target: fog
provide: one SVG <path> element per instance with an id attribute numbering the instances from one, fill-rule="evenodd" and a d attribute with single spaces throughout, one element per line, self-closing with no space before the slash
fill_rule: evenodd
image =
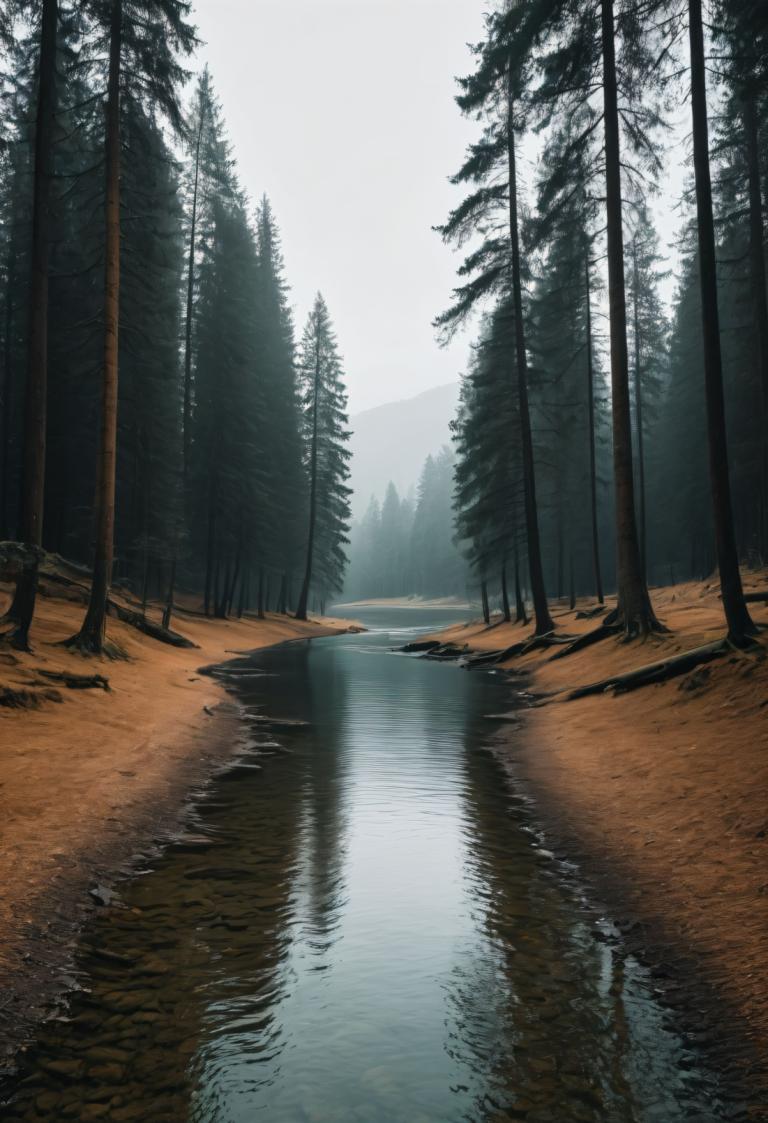
<path id="1" fill-rule="evenodd" d="M 446 351 L 436 347 L 431 321 L 448 300 L 458 260 L 431 229 L 461 196 L 447 181 L 477 127 L 462 119 L 454 103 L 454 75 L 466 73 L 472 65 L 466 43 L 480 38 L 483 4 L 442 0 L 368 0 L 277 3 L 266 0 L 198 0 L 194 15 L 202 41 L 199 58 L 209 64 L 223 107 L 243 183 L 253 196 L 268 192 L 281 227 L 287 271 L 300 324 L 318 287 L 329 302 L 345 360 L 352 413 L 456 379 L 463 368 L 469 340 L 463 336 Z"/>

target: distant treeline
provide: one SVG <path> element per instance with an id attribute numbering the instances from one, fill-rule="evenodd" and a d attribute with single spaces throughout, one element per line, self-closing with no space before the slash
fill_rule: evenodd
<path id="1" fill-rule="evenodd" d="M 768 4 L 736 0 L 716 0 L 705 28 L 699 0 L 548 0 L 499 4 L 487 15 L 485 39 L 474 48 L 476 69 L 459 83 L 458 107 L 482 127 L 454 181 L 468 191 L 441 229 L 446 241 L 469 246 L 452 305 L 436 322 L 448 337 L 478 308 L 485 310 L 455 425 L 457 456 L 455 495 L 457 531 L 478 579 L 497 590 L 508 573 L 517 569 L 533 603 L 537 633 L 553 631 L 547 597 L 619 593 L 610 622 L 629 636 L 659 629 L 648 593 L 649 583 L 701 577 L 718 567 L 729 636 L 740 644 L 756 632 L 742 593 L 739 563 L 768 562 L 768 312 L 764 210 L 768 153 Z M 670 319 L 658 291 L 665 271 L 648 205 L 670 152 L 665 117 L 672 100 L 690 106 L 693 167 L 680 205 L 679 244 L 682 260 Z M 536 130 L 544 145 L 528 192 L 521 183 L 519 142 Z"/>
<path id="2" fill-rule="evenodd" d="M 41 0 L 24 5 L 1 3 L 3 132 L 0 148 L 0 538 L 64 555 L 94 570 L 91 605 L 75 645 L 101 651 L 109 586 L 113 580 L 125 583 L 144 601 L 155 595 L 167 601 L 167 627 L 178 587 L 201 597 L 205 614 L 294 609 L 301 615 L 342 586 L 348 518 L 346 402 L 341 365 L 327 308 L 319 295 L 297 349 L 276 223 L 266 197 L 254 209 L 239 182 L 209 73 L 202 72 L 187 107 L 179 94 L 188 75 L 181 65 L 197 43 L 181 0 L 92 0 L 72 6 Z M 17 644 L 25 645 L 35 600 L 36 566 L 25 565 L 9 617 Z"/>
<path id="3" fill-rule="evenodd" d="M 454 541 L 452 500 L 454 463 L 452 451 L 446 447 L 437 455 L 428 457 L 423 467 L 414 498 L 412 493 L 401 498 L 391 481 L 382 500 L 372 497 L 364 516 L 352 525 L 348 576 L 344 588 L 344 598 L 357 599 L 416 595 L 434 597 L 466 594 L 467 566 Z"/>

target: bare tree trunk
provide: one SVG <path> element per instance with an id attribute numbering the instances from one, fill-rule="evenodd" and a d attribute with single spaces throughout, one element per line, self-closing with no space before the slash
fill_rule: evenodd
<path id="1" fill-rule="evenodd" d="M 576 603 L 574 564 L 573 554 L 571 550 L 569 557 L 569 606 L 572 611 L 575 607 Z"/>
<path id="2" fill-rule="evenodd" d="M 662 630 L 653 612 L 642 571 L 635 511 L 624 266 L 620 149 L 615 54 L 613 0 L 601 0 L 605 150 L 608 278 L 609 282 L 610 361 L 611 369 L 614 479 L 615 483 L 617 553 L 617 601 L 616 620 L 629 636 Z"/>
<path id="3" fill-rule="evenodd" d="M 768 285 L 766 277 L 765 251 L 758 129 L 754 90 L 745 90 L 743 101 L 743 115 L 748 171 L 750 276 L 755 338 L 755 358 L 761 394 L 761 451 L 760 502 L 760 552 L 763 563 L 768 562 Z"/>
<path id="4" fill-rule="evenodd" d="M 643 579 L 647 582 L 646 499 L 643 418 L 642 380 L 641 345 L 640 333 L 637 252 L 636 241 L 633 245 L 633 322 L 635 373 L 635 407 L 638 449 L 639 531 L 639 547 Z"/>
<path id="5" fill-rule="evenodd" d="M 316 356 L 313 397 L 313 410 L 311 456 L 310 469 L 310 497 L 309 524 L 305 573 L 296 614 L 296 619 L 307 620 L 307 608 L 312 575 L 317 503 L 318 422 L 320 367 L 320 353 L 319 340 L 316 340 Z"/>
<path id="6" fill-rule="evenodd" d="M 487 589 L 487 583 L 484 578 L 481 582 L 481 601 L 483 618 L 486 625 L 490 624 L 490 610 Z"/>
<path id="7" fill-rule="evenodd" d="M 191 460 L 192 418 L 192 353 L 196 239 L 200 164 L 202 139 L 204 127 L 204 103 L 201 98 L 199 128 L 197 133 L 190 238 L 188 256 L 188 270 L 186 304 L 184 365 L 183 426 L 183 477 L 186 498 Z"/>
<path id="8" fill-rule="evenodd" d="M 215 598 L 214 579 L 214 572 L 216 553 L 216 510 L 218 495 L 218 476 L 215 466 L 209 478 L 206 559 L 206 567 L 204 591 L 204 612 L 206 616 L 210 615 L 212 602 Z"/>
<path id="9" fill-rule="evenodd" d="M 717 288 L 715 240 L 709 158 L 705 63 L 701 0 L 689 0 L 689 31 L 691 66 L 692 135 L 696 194 L 699 259 L 709 460 L 716 546 L 723 605 L 727 622 L 729 639 L 736 644 L 744 644 L 756 631 L 744 599 L 735 537 L 729 473 Z"/>
<path id="10" fill-rule="evenodd" d="M 44 510 L 47 408 L 49 247 L 51 167 L 56 93 L 56 62 L 58 11 L 58 0 L 43 0 L 41 25 L 34 155 L 34 164 L 28 358 L 24 408 L 24 447 L 20 521 L 22 542 L 31 547 L 41 547 Z M 11 613 L 16 625 L 11 637 L 12 646 L 28 651 L 30 628 L 35 608 L 38 580 L 38 565 L 36 561 L 32 566 L 24 568 L 18 579 Z"/>
<path id="11" fill-rule="evenodd" d="M 14 328 L 14 292 L 16 285 L 16 274 L 18 223 L 14 217 L 12 223 L 8 251 L 4 319 L 2 420 L 2 479 L 0 483 L 0 539 L 6 540 L 14 536 L 11 529 L 10 496 L 11 443 L 14 381 L 12 362 L 12 343 Z"/>
<path id="12" fill-rule="evenodd" d="M 264 567 L 260 565 L 259 572 L 257 602 L 257 614 L 259 618 L 263 619 L 265 615 L 265 590 Z M 267 592 L 267 600 L 268 598 L 268 590 Z"/>
<path id="13" fill-rule="evenodd" d="M 543 635 L 552 632 L 555 626 L 550 613 L 546 593 L 541 554 L 535 479 L 535 469 L 527 384 L 527 360 L 523 314 L 518 220 L 513 90 L 512 85 L 512 70 L 510 66 L 508 86 L 507 125 L 507 138 L 509 185 L 509 230 L 511 247 L 516 359 L 525 516 L 528 550 L 528 560 L 535 619 L 535 635 Z"/>
<path id="14" fill-rule="evenodd" d="M 122 0 L 112 0 L 111 14 L 108 88 L 106 114 L 105 286 L 104 319 L 105 332 L 101 424 L 96 515 L 96 536 L 93 575 L 89 605 L 81 630 L 71 643 L 86 651 L 100 654 L 104 649 L 107 605 L 112 573 L 114 540 L 118 389 L 118 345 L 120 290 L 120 177 L 121 138 L 120 117 L 120 77 L 122 34 Z"/>
<path id="15" fill-rule="evenodd" d="M 511 614 L 507 583 L 506 561 L 504 561 L 501 568 L 501 582 L 502 604 L 504 620 L 507 622 L 511 622 Z"/>
<path id="16" fill-rule="evenodd" d="M 526 609 L 521 587 L 519 557 L 519 548 L 516 531 L 515 535 L 514 546 L 515 600 L 516 604 L 516 623 L 528 624 L 528 619 Z"/>
<path id="17" fill-rule="evenodd" d="M 591 292 L 589 258 L 587 253 L 585 260 L 586 322 L 587 391 L 588 411 L 590 481 L 590 506 L 593 572 L 596 596 L 599 603 L 604 603 L 600 554 L 597 501 L 596 446 L 592 326 L 591 321 Z"/>
<path id="18" fill-rule="evenodd" d="M 164 611 L 162 621 L 162 627 L 168 631 L 170 628 L 174 609 L 175 587 L 176 583 L 177 563 L 176 553 L 174 553 L 171 563 L 170 574 Z"/>
<path id="19" fill-rule="evenodd" d="M 283 573 L 279 590 L 277 606 L 277 613 L 285 616 L 287 607 L 287 574 Z"/>

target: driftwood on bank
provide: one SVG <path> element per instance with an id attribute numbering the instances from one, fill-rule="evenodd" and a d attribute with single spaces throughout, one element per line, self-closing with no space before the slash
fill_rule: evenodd
<path id="1" fill-rule="evenodd" d="M 646 685 L 662 682 L 686 673 L 701 665 L 712 661 L 729 653 L 732 649 L 726 640 L 718 640 L 683 653 L 665 658 L 631 671 L 615 675 L 568 691 L 565 697 L 568 701 L 603 693 L 612 690 L 618 693 L 627 692 Z"/>

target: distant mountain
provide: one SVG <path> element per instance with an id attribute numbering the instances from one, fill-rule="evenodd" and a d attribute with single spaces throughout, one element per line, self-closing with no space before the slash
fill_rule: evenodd
<path id="1" fill-rule="evenodd" d="M 453 383 L 433 388 L 409 399 L 393 402 L 361 412 L 351 418 L 352 439 L 351 482 L 354 492 L 352 499 L 353 514 L 357 518 L 363 514 L 373 494 L 382 499 L 387 485 L 391 479 L 402 496 L 416 484 L 425 459 L 450 441 L 449 422 L 455 417 L 459 393 L 459 383 Z"/>

